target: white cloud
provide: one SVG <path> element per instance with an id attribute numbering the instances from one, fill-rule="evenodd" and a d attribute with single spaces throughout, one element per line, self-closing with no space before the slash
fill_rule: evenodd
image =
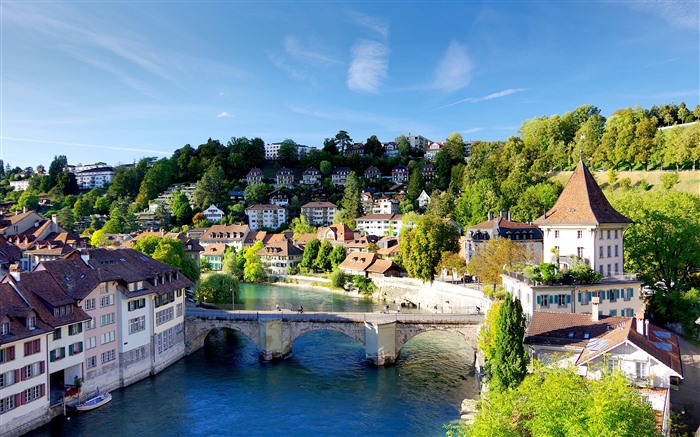
<path id="1" fill-rule="evenodd" d="M 293 58 L 312 63 L 321 64 L 336 64 L 341 63 L 341 61 L 330 56 L 323 54 L 320 49 L 313 43 L 307 43 L 305 47 L 297 36 L 288 35 L 283 38 L 282 42 L 286 53 Z"/>
<path id="2" fill-rule="evenodd" d="M 475 127 L 477 128 L 472 128 L 461 131 L 463 132 L 461 133 L 468 134 L 479 132 L 483 130 L 483 128 L 481 127 Z"/>
<path id="3" fill-rule="evenodd" d="M 164 156 L 168 156 L 172 154 L 172 152 L 167 152 L 159 150 L 125 147 L 111 146 L 77 143 L 45 140 L 26 138 L 4 137 L 3 135 L 2 139 L 5 140 L 44 144 L 51 144 L 63 146 L 68 146 L 85 148 L 109 150 L 120 151 L 145 153 L 146 154 L 152 154 Z"/>
<path id="4" fill-rule="evenodd" d="M 527 90 L 523 88 L 519 88 L 515 89 L 511 88 L 512 89 L 508 89 L 494 93 L 485 96 L 472 99 L 471 101 L 474 102 L 486 101 L 510 95 L 521 92 L 525 91 Z"/>
<path id="5" fill-rule="evenodd" d="M 660 17 L 673 26 L 681 29 L 700 30 L 700 5 L 697 1 L 679 0 L 674 1 L 662 0 L 646 0 L 648 1 L 630 2 L 621 2 L 623 4 L 638 10 L 644 11 Z"/>
<path id="6" fill-rule="evenodd" d="M 473 67 L 472 62 L 464 46 L 455 41 L 452 41 L 444 54 L 435 71 L 435 78 L 431 87 L 448 93 L 464 88 L 471 81 L 471 72 Z"/>
<path id="7" fill-rule="evenodd" d="M 231 118 L 235 116 L 225 111 L 224 111 L 220 113 L 215 117 L 220 118 Z"/>
<path id="8" fill-rule="evenodd" d="M 442 109 L 460 104 L 469 102 L 474 103 L 491 100 L 507 96 L 528 90 L 524 88 L 511 88 L 484 96 L 480 97 L 471 97 L 467 98 L 436 108 L 436 110 Z"/>
<path id="9" fill-rule="evenodd" d="M 383 43 L 369 40 L 361 39 L 354 44 L 351 54 L 352 59 L 348 70 L 347 83 L 349 89 L 355 91 L 373 93 L 377 93 L 382 82 L 387 77 L 389 48 Z"/>
<path id="10" fill-rule="evenodd" d="M 389 35 L 389 24 L 385 21 L 378 18 L 374 17 L 358 12 L 351 12 L 350 15 L 351 21 L 356 25 L 363 27 L 372 31 L 378 34 L 382 39 L 387 40 Z"/>

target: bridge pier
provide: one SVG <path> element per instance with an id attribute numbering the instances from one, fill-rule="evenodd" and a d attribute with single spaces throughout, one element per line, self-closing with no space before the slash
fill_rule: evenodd
<path id="1" fill-rule="evenodd" d="M 398 352 L 396 346 L 396 322 L 386 323 L 373 323 L 365 321 L 365 350 L 367 360 L 378 366 L 382 366 L 395 363 L 398 356 Z"/>
<path id="2" fill-rule="evenodd" d="M 263 361 L 271 361 L 281 359 L 291 352 L 291 343 L 286 344 L 283 340 L 283 325 L 281 320 L 272 320 L 268 321 L 259 321 L 259 359 Z"/>

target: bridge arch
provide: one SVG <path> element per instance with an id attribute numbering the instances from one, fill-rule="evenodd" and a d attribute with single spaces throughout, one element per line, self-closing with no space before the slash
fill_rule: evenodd
<path id="1" fill-rule="evenodd" d="M 398 351 L 409 341 L 418 335 L 424 333 L 437 331 L 442 332 L 447 332 L 455 335 L 463 339 L 472 350 L 476 352 L 478 349 L 478 342 L 477 340 L 478 326 L 443 325 L 445 324 L 435 325 L 429 325 L 421 324 L 419 325 L 404 325 L 401 330 L 397 330 L 396 341 L 396 350 Z"/>
<path id="2" fill-rule="evenodd" d="M 206 338 L 212 330 L 219 329 L 229 329 L 241 333 L 251 341 L 259 351 L 260 347 L 260 339 L 258 327 L 247 322 L 242 322 L 238 323 L 232 320 L 214 320 L 201 319 L 196 321 L 189 321 L 186 324 L 186 353 L 189 354 L 203 347 Z"/>
<path id="3" fill-rule="evenodd" d="M 299 324 L 290 326 L 289 334 L 288 346 L 290 350 L 294 341 L 305 334 L 317 331 L 329 331 L 341 333 L 352 339 L 363 347 L 365 347 L 365 332 L 363 326 L 356 324 L 343 324 L 326 323 L 322 324 Z"/>

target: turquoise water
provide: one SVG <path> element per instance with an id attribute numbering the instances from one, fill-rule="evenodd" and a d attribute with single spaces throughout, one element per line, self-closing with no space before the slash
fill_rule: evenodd
<path id="1" fill-rule="evenodd" d="M 396 365 L 379 368 L 367 365 L 362 346 L 342 334 L 326 331 L 311 332 L 298 338 L 289 357 L 279 362 L 263 363 L 258 360 L 256 348 L 244 335 L 224 330 L 210 333 L 203 349 L 181 360 L 160 374 L 113 393 L 113 402 L 99 409 L 67 420 L 60 418 L 30 435 L 115 436 L 437 436 L 445 435 L 442 425 L 458 419 L 461 399 L 476 397 L 476 383 L 472 369 L 473 353 L 462 340 L 451 334 L 434 332 L 419 335 L 406 344 Z M 341 295 L 331 295 L 316 291 L 272 286 L 243 286 L 245 309 L 265 309 L 276 304 L 303 305 L 307 310 L 364 311 L 379 310 L 382 305 Z"/>

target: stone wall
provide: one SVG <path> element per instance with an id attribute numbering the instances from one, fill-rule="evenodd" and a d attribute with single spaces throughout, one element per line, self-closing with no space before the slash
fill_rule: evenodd
<path id="1" fill-rule="evenodd" d="M 377 286 L 377 294 L 380 300 L 395 304 L 411 304 L 422 309 L 439 313 L 457 313 L 472 312 L 478 307 L 483 314 L 490 308 L 490 300 L 485 297 L 482 292 L 475 287 L 438 281 L 424 283 L 419 280 L 411 278 L 375 278 L 374 281 Z"/>

